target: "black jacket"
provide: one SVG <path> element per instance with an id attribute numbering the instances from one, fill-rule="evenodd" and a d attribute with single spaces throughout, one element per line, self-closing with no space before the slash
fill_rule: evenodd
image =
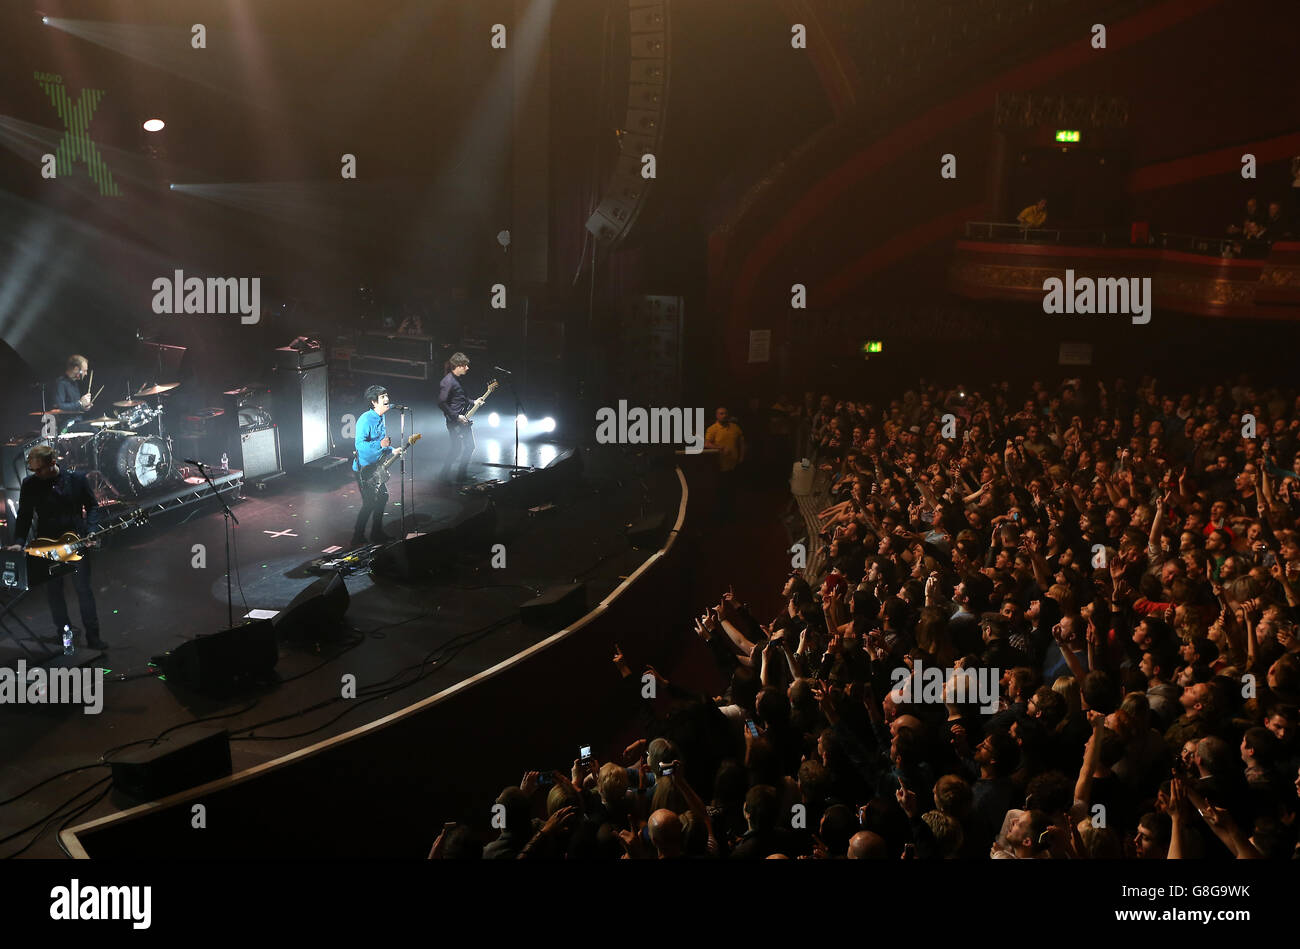
<path id="1" fill-rule="evenodd" d="M 39 536 L 54 538 L 69 530 L 83 536 L 97 526 L 99 513 L 98 503 L 85 476 L 81 473 L 60 469 L 58 477 L 50 481 L 31 474 L 23 480 L 20 491 L 19 509 L 15 524 L 14 543 L 25 543 L 35 515 Z"/>

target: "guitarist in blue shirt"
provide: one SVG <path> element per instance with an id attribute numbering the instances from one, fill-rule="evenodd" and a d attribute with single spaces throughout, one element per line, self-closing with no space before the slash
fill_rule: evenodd
<path id="1" fill-rule="evenodd" d="M 358 547 L 366 544 L 365 525 L 372 514 L 374 518 L 370 539 L 371 543 L 381 543 L 393 538 L 384 532 L 382 525 L 384 509 L 388 499 L 388 493 L 385 483 L 375 483 L 362 475 L 363 469 L 376 463 L 392 451 L 383 416 L 390 409 L 390 398 L 386 388 L 373 384 L 364 393 L 372 408 L 363 414 L 356 423 L 355 443 L 356 455 L 353 466 L 363 504 L 355 523 L 351 546 Z"/>

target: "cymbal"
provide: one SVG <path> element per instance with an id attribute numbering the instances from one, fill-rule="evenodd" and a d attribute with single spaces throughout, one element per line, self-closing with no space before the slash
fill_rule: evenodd
<path id="1" fill-rule="evenodd" d="M 31 416 L 42 416 L 46 414 L 54 415 L 69 414 L 77 414 L 84 410 L 64 410 L 56 408 L 52 408 L 44 411 L 36 411 L 28 413 Z"/>
<path id="2" fill-rule="evenodd" d="M 106 415 L 96 419 L 88 420 L 87 424 L 101 428 L 111 425 L 119 423 L 120 419 L 118 419 Z"/>
<path id="3" fill-rule="evenodd" d="M 141 400 L 125 400 L 119 401 L 113 403 L 114 406 L 120 408 L 131 408 L 146 404 Z"/>
<path id="4" fill-rule="evenodd" d="M 181 383 L 164 383 L 158 384 L 151 387 L 142 389 L 134 394 L 136 396 L 153 396 L 166 393 L 178 387 Z"/>
<path id="5" fill-rule="evenodd" d="M 128 436 L 133 436 L 137 434 L 136 432 L 109 428 L 102 429 L 102 433 L 116 434 Z"/>
<path id="6" fill-rule="evenodd" d="M 77 439 L 93 437 L 96 433 L 90 432 L 71 432 L 55 436 L 60 440 L 75 440 Z"/>

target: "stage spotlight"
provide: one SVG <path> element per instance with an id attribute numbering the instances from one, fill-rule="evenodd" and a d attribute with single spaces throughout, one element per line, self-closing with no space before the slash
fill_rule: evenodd
<path id="1" fill-rule="evenodd" d="M 169 190 L 175 190 L 175 184 L 170 182 L 168 186 Z"/>
<path id="2" fill-rule="evenodd" d="M 161 131 L 165 126 L 165 122 L 160 119 L 153 118 L 145 121 L 143 125 L 144 130 L 151 132 Z"/>
<path id="3" fill-rule="evenodd" d="M 521 413 L 517 417 L 517 421 L 520 427 L 523 428 L 527 426 L 528 422 L 527 416 Z"/>
<path id="4" fill-rule="evenodd" d="M 553 432 L 556 427 L 556 421 L 551 417 L 545 417 L 541 423 L 541 430 L 544 432 Z"/>
<path id="5" fill-rule="evenodd" d="M 488 418 L 489 425 L 494 428 L 499 426 L 500 418 L 498 414 L 494 412 L 491 412 Z"/>
<path id="6" fill-rule="evenodd" d="M 46 25 L 48 25 L 50 21 L 48 16 L 43 16 L 42 19 L 42 23 Z"/>

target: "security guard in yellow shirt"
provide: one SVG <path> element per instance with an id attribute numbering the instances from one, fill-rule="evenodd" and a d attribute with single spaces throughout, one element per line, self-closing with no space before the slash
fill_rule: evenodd
<path id="1" fill-rule="evenodd" d="M 740 426 L 730 417 L 726 407 L 719 407 L 715 414 L 716 421 L 705 432 L 706 447 L 716 449 L 720 452 L 719 461 L 719 483 L 718 514 L 725 521 L 732 517 L 736 491 L 737 467 L 744 459 L 746 450 L 744 436 Z"/>
<path id="2" fill-rule="evenodd" d="M 1023 228 L 1040 228 L 1045 225 L 1047 218 L 1047 198 L 1040 198 L 1036 203 L 1028 206 L 1021 211 L 1017 217 L 1017 221 Z"/>

